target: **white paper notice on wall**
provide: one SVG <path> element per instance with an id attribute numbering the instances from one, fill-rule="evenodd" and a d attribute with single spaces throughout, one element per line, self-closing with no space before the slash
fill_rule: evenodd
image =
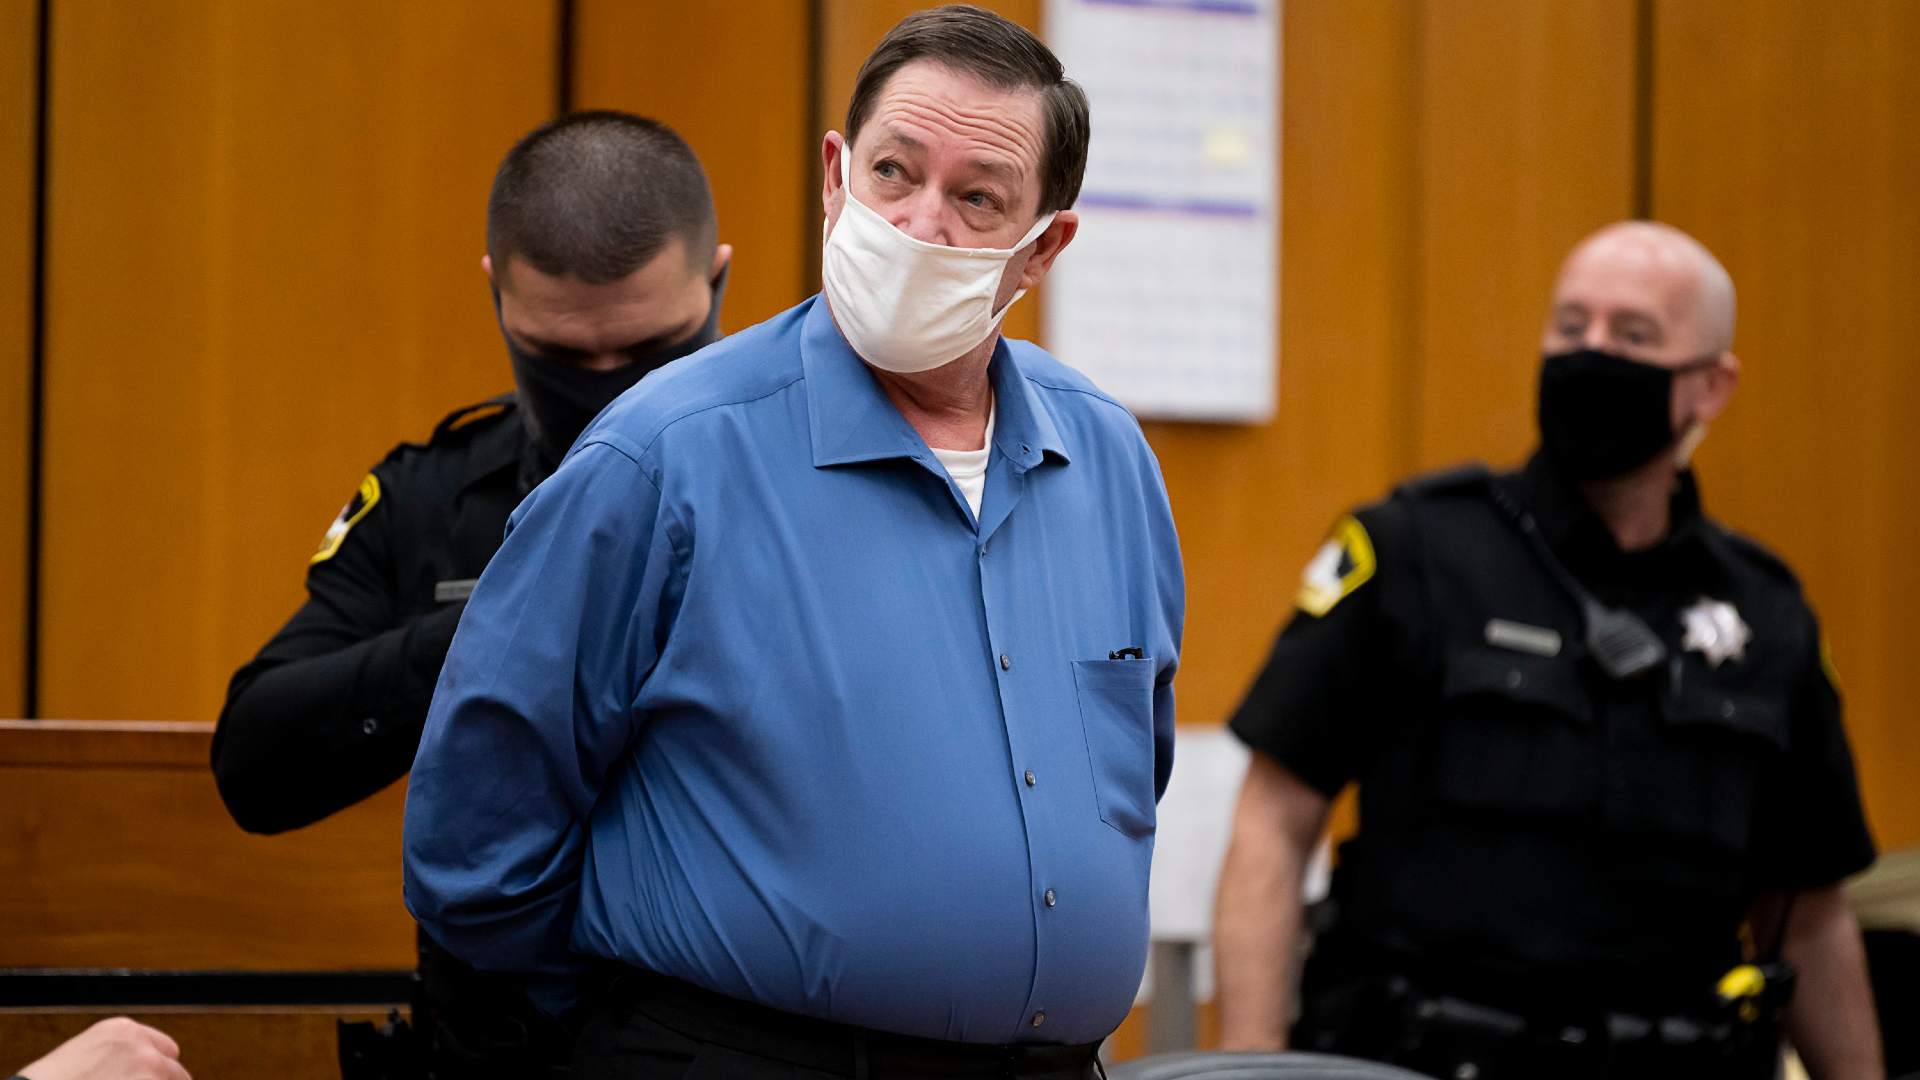
<path id="1" fill-rule="evenodd" d="M 1044 287 L 1047 347 L 1143 418 L 1262 423 L 1276 410 L 1277 363 L 1279 0 L 1047 0 L 1044 32 L 1069 75 L 1086 89 L 1092 108 L 1092 135 L 1085 181 L 1076 208 L 1082 218 L 1078 237 L 1052 270 Z"/>

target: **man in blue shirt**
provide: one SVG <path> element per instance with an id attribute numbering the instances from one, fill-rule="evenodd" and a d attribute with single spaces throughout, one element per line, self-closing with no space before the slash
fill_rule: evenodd
<path id="1" fill-rule="evenodd" d="M 824 295 L 651 375 L 601 415 L 510 520 L 507 539 L 474 591 L 437 689 L 409 792 L 405 850 L 408 905 L 436 939 L 480 969 L 517 975 L 545 1009 L 583 1023 L 576 1077 L 1094 1075 L 1096 1045 L 1126 1017 L 1144 964 L 1154 809 L 1171 767 L 1174 674 L 1184 612 L 1180 556 L 1159 468 L 1132 417 L 1086 380 L 1029 344 L 1001 339 L 999 319 L 1072 239 L 1088 129 L 1086 99 L 1032 34 L 987 12 L 956 6 L 914 14 L 889 33 L 860 71 L 843 136 L 826 134 Z"/>

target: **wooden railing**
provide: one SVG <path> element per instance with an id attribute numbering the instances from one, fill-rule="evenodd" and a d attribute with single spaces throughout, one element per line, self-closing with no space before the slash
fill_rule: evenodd
<path id="1" fill-rule="evenodd" d="M 208 764 L 212 723 L 0 721 L 0 968 L 121 968 L 188 970 L 353 970 L 409 968 L 413 962 L 412 927 L 400 896 L 400 828 L 405 785 L 398 785 L 312 827 L 272 838 L 246 834 L 233 823 L 219 799 Z"/>

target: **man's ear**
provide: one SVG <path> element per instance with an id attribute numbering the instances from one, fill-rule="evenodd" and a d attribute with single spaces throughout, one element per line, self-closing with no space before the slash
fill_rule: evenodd
<path id="1" fill-rule="evenodd" d="M 1070 243 L 1077 233 L 1078 220 L 1077 213 L 1071 210 L 1063 210 L 1058 213 L 1051 224 L 1033 243 L 1033 250 L 1022 270 L 1018 288 L 1030 289 L 1044 277 L 1057 257 Z"/>
<path id="2" fill-rule="evenodd" d="M 1698 410 L 1698 418 L 1703 422 L 1711 422 L 1716 419 L 1725 411 L 1739 383 L 1742 362 L 1730 351 L 1723 353 L 1718 363 L 1705 372 L 1707 385 Z"/>
<path id="3" fill-rule="evenodd" d="M 490 256 L 483 254 L 480 263 L 483 271 L 491 282 L 497 285 L 497 280 L 495 276 Z"/>
<path id="4" fill-rule="evenodd" d="M 828 221 L 832 222 L 836 217 L 837 211 L 836 196 L 842 188 L 839 158 L 841 154 L 850 152 L 850 146 L 839 132 L 829 130 L 824 137 L 822 145 L 823 179 L 823 207 Z"/>
<path id="5" fill-rule="evenodd" d="M 730 262 L 733 251 L 732 246 L 727 244 L 719 244 L 716 248 L 712 265 L 708 277 L 709 282 L 717 281 L 723 271 Z"/>

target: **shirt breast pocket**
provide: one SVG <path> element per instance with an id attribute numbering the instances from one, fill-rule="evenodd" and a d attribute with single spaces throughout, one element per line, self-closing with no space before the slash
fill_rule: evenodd
<path id="1" fill-rule="evenodd" d="M 1572 811 L 1591 806 L 1599 797 L 1599 778 L 1592 703 L 1571 661 L 1482 648 L 1456 648 L 1447 654 L 1442 695 L 1447 701 L 1438 737 L 1434 787 L 1441 798 L 1454 804 L 1503 811 Z"/>
<path id="2" fill-rule="evenodd" d="M 1157 665 L 1150 658 L 1077 661 L 1072 664 L 1077 699 L 1090 761 L 1093 788 L 1101 820 L 1125 835 L 1139 840 L 1155 832 L 1156 812 L 1154 795 L 1155 753 L 1153 725 L 1153 700 Z"/>
<path id="3" fill-rule="evenodd" d="M 1655 832 L 1710 843 L 1734 853 L 1748 849 L 1759 778 L 1765 767 L 1788 749 L 1788 717 L 1779 693 L 1726 691 L 1697 676 L 1663 700 L 1664 738 L 1625 757 L 1620 766 L 1638 780 L 1611 814 L 1617 827 Z"/>

